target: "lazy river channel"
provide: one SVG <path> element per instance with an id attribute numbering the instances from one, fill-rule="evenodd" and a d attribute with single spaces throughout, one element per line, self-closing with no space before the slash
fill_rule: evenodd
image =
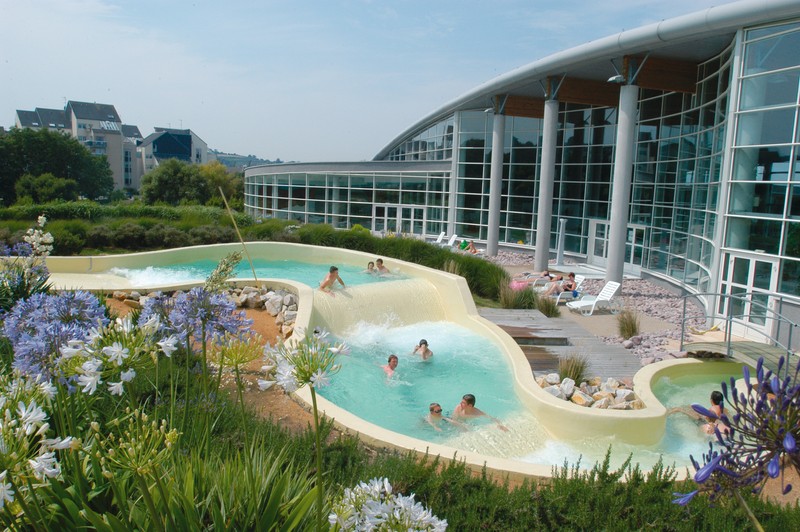
<path id="1" fill-rule="evenodd" d="M 650 468 L 661 458 L 666 465 L 688 466 L 690 453 L 697 456 L 707 450 L 710 437 L 703 434 L 697 421 L 680 412 L 667 416 L 665 436 L 656 445 L 630 445 L 612 436 L 599 437 L 590 433 L 567 441 L 553 438 L 533 413 L 521 403 L 513 387 L 511 370 L 502 352 L 491 340 L 457 324 L 439 319 L 437 312 L 427 312 L 438 305 L 426 281 L 403 275 L 374 276 L 363 273 L 364 268 L 339 264 L 340 274 L 350 288 L 333 292 L 334 296 L 315 296 L 315 304 L 330 315 L 346 313 L 359 315 L 346 321 L 346 326 L 332 332 L 351 346 L 351 355 L 338 357 L 342 370 L 331 379 L 331 385 L 320 390 L 320 395 L 362 419 L 391 431 L 421 440 L 487 455 L 546 465 L 580 464 L 588 466 L 602 460 L 610 446 L 612 467 L 619 465 L 630 455 L 644 469 Z M 695 402 L 707 405 L 709 394 L 724 380 L 742 375 L 737 365 L 720 365 L 720 371 L 689 376 L 661 377 L 654 383 L 653 392 L 666 408 L 683 407 Z M 135 283 L 160 277 L 164 284 L 202 280 L 214 269 L 216 261 L 205 260 L 167 266 L 111 270 Z M 465 393 L 475 394 L 479 408 L 499 419 L 508 429 L 507 433 L 488 420 L 469 420 L 466 430 L 444 423 L 439 433 L 425 421 L 429 403 L 438 402 L 448 416 Z M 328 270 L 326 265 L 296 261 L 258 261 L 254 264 L 258 278 L 283 278 L 315 286 Z M 416 307 L 414 322 L 409 323 L 391 311 L 392 301 Z M 434 357 L 427 362 L 412 354 L 413 348 L 422 337 L 428 341 Z M 395 374 L 388 379 L 381 368 L 389 354 L 396 354 L 400 360 Z M 379 299 L 373 291 L 365 296 L 358 288 L 382 282 Z M 249 276 L 250 266 L 240 265 L 236 275 Z"/>

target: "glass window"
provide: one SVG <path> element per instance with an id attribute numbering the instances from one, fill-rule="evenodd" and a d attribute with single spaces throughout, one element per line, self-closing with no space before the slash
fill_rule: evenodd
<path id="1" fill-rule="evenodd" d="M 800 47 L 800 32 L 793 32 L 750 43 L 746 47 L 744 65 L 744 75 L 797 66 L 797 51 Z"/>
<path id="2" fill-rule="evenodd" d="M 789 108 L 744 113 L 739 116 L 736 144 L 740 146 L 746 145 L 787 143 L 792 141 L 795 118 L 795 107 Z"/>
<path id="3" fill-rule="evenodd" d="M 735 150 L 733 172 L 733 179 L 740 181 L 784 181 L 788 180 L 789 163 L 791 155 L 791 146 L 777 146 L 766 148 L 742 148 Z"/>
<path id="4" fill-rule="evenodd" d="M 800 261 L 788 260 L 782 260 L 780 268 L 781 270 L 780 286 L 779 288 L 780 292 L 797 296 L 800 295 Z"/>
<path id="5" fill-rule="evenodd" d="M 742 85 L 740 103 L 740 109 L 745 110 L 780 105 L 792 104 L 797 102 L 798 92 L 798 80 L 800 76 L 800 70 L 793 70 L 780 72 L 744 79 Z"/>

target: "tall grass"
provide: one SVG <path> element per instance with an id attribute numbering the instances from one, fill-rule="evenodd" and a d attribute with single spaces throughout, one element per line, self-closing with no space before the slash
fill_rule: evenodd
<path id="1" fill-rule="evenodd" d="M 629 339 L 634 336 L 637 336 L 640 332 L 640 321 L 638 313 L 629 309 L 625 309 L 617 315 L 617 323 L 620 336 L 625 339 Z"/>
<path id="2" fill-rule="evenodd" d="M 578 383 L 586 381 L 588 377 L 588 365 L 589 363 L 587 355 L 577 354 L 571 354 L 566 357 L 559 359 L 558 369 L 559 375 L 562 379 L 569 378 Z"/>

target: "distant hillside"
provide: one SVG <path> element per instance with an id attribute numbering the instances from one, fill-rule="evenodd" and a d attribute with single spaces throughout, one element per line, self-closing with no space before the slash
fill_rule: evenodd
<path id="1" fill-rule="evenodd" d="M 227 153 L 214 150 L 209 150 L 209 160 L 215 159 L 230 169 L 237 171 L 241 171 L 245 168 L 252 166 L 263 164 L 282 163 L 280 159 L 273 161 L 262 159 L 254 155 L 243 155 Z"/>

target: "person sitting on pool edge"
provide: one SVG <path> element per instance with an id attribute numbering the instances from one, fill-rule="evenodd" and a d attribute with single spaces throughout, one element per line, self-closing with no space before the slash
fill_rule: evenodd
<path id="1" fill-rule="evenodd" d="M 386 365 L 382 366 L 383 371 L 386 373 L 387 378 L 391 378 L 393 375 L 398 364 L 399 360 L 395 354 L 391 354 L 388 358 Z"/>
<path id="2" fill-rule="evenodd" d="M 421 356 L 423 361 L 429 360 L 433 356 L 433 352 L 428 348 L 428 343 L 426 339 L 421 339 L 418 344 L 414 348 L 412 354 Z"/>
<path id="3" fill-rule="evenodd" d="M 503 425 L 498 419 L 493 417 L 474 406 L 476 401 L 475 396 L 471 394 L 465 394 L 462 398 L 461 402 L 456 406 L 453 412 L 453 419 L 465 418 L 487 417 L 496 423 L 499 429 L 508 432 L 508 428 Z"/>
<path id="4" fill-rule="evenodd" d="M 345 284 L 339 275 L 337 266 L 331 266 L 328 273 L 325 278 L 321 281 L 319 286 L 320 290 L 327 292 L 331 292 L 332 289 L 335 282 L 338 281 L 344 289 L 346 288 Z"/>
<path id="5" fill-rule="evenodd" d="M 385 266 L 384 265 L 383 259 L 379 258 L 378 258 L 375 265 L 376 267 L 377 273 L 381 275 L 389 274 L 391 273 L 389 269 Z"/>
<path id="6" fill-rule="evenodd" d="M 447 417 L 442 414 L 442 408 L 439 403 L 434 402 L 429 405 L 429 413 L 426 417 L 426 421 L 437 431 L 442 431 L 439 425 L 442 421 L 448 422 L 464 431 L 468 430 L 467 426 L 451 418 Z"/>

